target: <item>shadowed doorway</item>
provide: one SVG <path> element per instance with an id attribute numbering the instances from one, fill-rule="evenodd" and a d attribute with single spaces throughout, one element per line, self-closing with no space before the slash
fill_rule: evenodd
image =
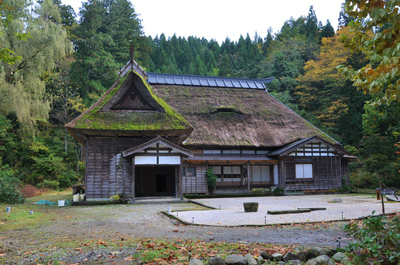
<path id="1" fill-rule="evenodd" d="M 135 171 L 135 194 L 137 197 L 150 196 L 175 196 L 175 166 L 136 166 Z"/>

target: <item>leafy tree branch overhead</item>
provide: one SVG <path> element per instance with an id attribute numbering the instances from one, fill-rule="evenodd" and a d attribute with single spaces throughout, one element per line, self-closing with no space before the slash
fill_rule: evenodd
<path id="1" fill-rule="evenodd" d="M 357 88 L 370 95 L 380 97 L 375 101 L 388 103 L 394 101 L 400 101 L 400 31 L 400 0 L 348 0 L 345 4 L 345 9 L 347 14 L 354 19 L 350 24 L 351 30 L 355 34 L 353 38 L 343 35 L 342 40 L 346 46 L 357 52 L 364 53 L 371 62 L 358 70 L 356 70 L 342 66 L 338 67 L 344 74 L 351 78 Z"/>
<path id="2" fill-rule="evenodd" d="M 8 47 L 3 46 L 1 40 L 0 42 L 0 61 L 2 61 L 7 64 L 12 65 L 16 63 L 17 61 L 22 60 L 22 56 L 15 54 L 15 52 Z M 14 8 L 9 6 L 4 2 L 0 0 L 0 12 L 2 15 L 1 23 L 4 28 L 4 32 L 7 32 L 9 27 L 12 22 L 14 17 L 11 13 L 11 12 Z M 14 32 L 13 34 L 17 40 L 22 41 L 26 41 L 27 38 L 30 37 L 29 33 L 24 32 L 22 33 L 18 32 Z M 0 35 L 4 34 L 2 29 L 2 31 L 0 31 Z"/>

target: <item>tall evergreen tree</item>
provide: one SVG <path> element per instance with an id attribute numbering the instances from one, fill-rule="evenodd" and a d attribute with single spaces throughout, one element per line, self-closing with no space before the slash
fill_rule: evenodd
<path id="1" fill-rule="evenodd" d="M 335 35 L 335 31 L 332 26 L 329 20 L 328 19 L 326 25 L 325 25 L 321 28 L 320 37 L 320 41 L 323 38 L 333 37 Z"/>
<path id="2" fill-rule="evenodd" d="M 129 46 L 133 45 L 137 51 L 142 48 L 148 49 L 147 39 L 142 36 L 142 27 L 138 18 L 130 2 L 126 0 L 89 0 L 88 2 L 84 2 L 80 12 L 80 26 L 73 31 L 77 38 L 74 43 L 76 52 L 75 56 L 76 60 L 72 66 L 71 80 L 79 87 L 79 91 L 85 101 L 89 103 L 96 99 L 114 83 L 117 78 L 117 73 L 121 68 L 129 59 Z M 145 62 L 150 62 L 147 57 Z M 140 52 L 134 53 L 140 55 Z M 140 56 L 137 58 L 140 62 Z"/>
<path id="3" fill-rule="evenodd" d="M 106 11 L 105 17 L 102 22 L 104 29 L 102 29 L 103 33 L 109 35 L 113 41 L 110 44 L 105 46 L 105 50 L 110 53 L 118 66 L 121 67 L 125 65 L 129 60 L 129 47 L 132 45 L 138 51 L 144 48 L 141 42 L 143 38 L 143 32 L 141 23 L 130 1 L 126 0 L 104 0 L 104 7 Z M 136 58 L 140 63 L 141 58 L 140 53 L 136 52 Z M 149 44 L 143 43 L 146 47 Z"/>
<path id="4" fill-rule="evenodd" d="M 305 30 L 306 28 L 306 34 L 307 38 L 311 41 L 317 41 L 319 28 L 318 25 L 318 20 L 315 12 L 312 5 L 311 7 L 310 5 L 309 13 L 306 19 Z"/>
<path id="5" fill-rule="evenodd" d="M 270 52 L 270 48 L 272 44 L 273 39 L 272 34 L 272 29 L 271 26 L 268 30 L 267 36 L 265 38 L 262 47 L 262 49 L 264 56 L 268 56 L 269 52 Z"/>

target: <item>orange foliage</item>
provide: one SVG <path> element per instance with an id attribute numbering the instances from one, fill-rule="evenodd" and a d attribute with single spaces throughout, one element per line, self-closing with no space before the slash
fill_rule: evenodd
<path id="1" fill-rule="evenodd" d="M 346 103 L 347 98 L 342 98 L 340 91 L 346 87 L 346 79 L 337 71 L 337 66 L 344 64 L 352 53 L 340 42 L 341 34 L 349 35 L 349 28 L 341 28 L 334 37 L 322 39 L 322 45 L 320 53 L 317 60 L 310 60 L 304 65 L 305 74 L 297 78 L 299 84 L 296 88 L 295 95 L 299 96 L 299 103 L 302 108 L 318 117 L 326 126 L 334 126 L 337 119 L 348 111 L 348 107 Z"/>
<path id="2" fill-rule="evenodd" d="M 25 185 L 21 190 L 21 192 L 23 196 L 28 198 L 31 197 L 35 197 L 41 195 L 41 191 L 37 188 L 34 186 L 27 184 L 29 185 Z"/>

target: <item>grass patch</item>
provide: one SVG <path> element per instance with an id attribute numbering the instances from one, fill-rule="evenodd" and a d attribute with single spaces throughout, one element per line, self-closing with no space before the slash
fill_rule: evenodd
<path id="1" fill-rule="evenodd" d="M 17 204 L 13 205 L 7 204 L 0 204 L 1 211 L 0 212 L 0 231 L 12 230 L 19 229 L 28 229 L 38 227 L 45 225 L 52 220 L 56 219 L 58 216 L 58 208 L 57 204 L 58 200 L 71 200 L 72 194 L 72 189 L 68 189 L 63 191 L 51 191 L 51 190 L 44 192 L 41 196 L 34 197 L 27 199 L 24 204 Z M 47 200 L 56 203 L 56 206 L 48 205 L 36 205 L 33 203 L 41 200 Z M 11 207 L 11 211 L 8 213 L 5 211 L 7 207 Z M 32 215 L 29 214 L 30 211 L 34 211 Z"/>
<path id="2" fill-rule="evenodd" d="M 352 193 L 355 193 L 355 195 L 360 195 L 371 194 L 375 194 L 376 196 L 376 190 L 374 189 L 368 189 L 354 188 Z"/>
<path id="3" fill-rule="evenodd" d="M 53 202 L 57 204 L 58 200 L 66 200 L 71 201 L 72 199 L 72 189 L 71 188 L 61 191 L 47 190 L 49 191 L 44 192 L 39 196 L 28 198 L 26 201 L 26 203 L 30 204 L 41 200 L 47 200 L 51 202 Z"/>
<path id="4" fill-rule="evenodd" d="M 32 228 L 38 227 L 47 224 L 50 220 L 56 216 L 52 211 L 49 211 L 49 208 L 56 208 L 53 206 L 44 206 L 28 205 L 15 205 L 11 206 L 11 212 L 7 213 L 3 210 L 0 214 L 0 231 L 20 229 L 26 230 Z M 29 214 L 30 211 L 34 211 L 32 215 Z"/>

